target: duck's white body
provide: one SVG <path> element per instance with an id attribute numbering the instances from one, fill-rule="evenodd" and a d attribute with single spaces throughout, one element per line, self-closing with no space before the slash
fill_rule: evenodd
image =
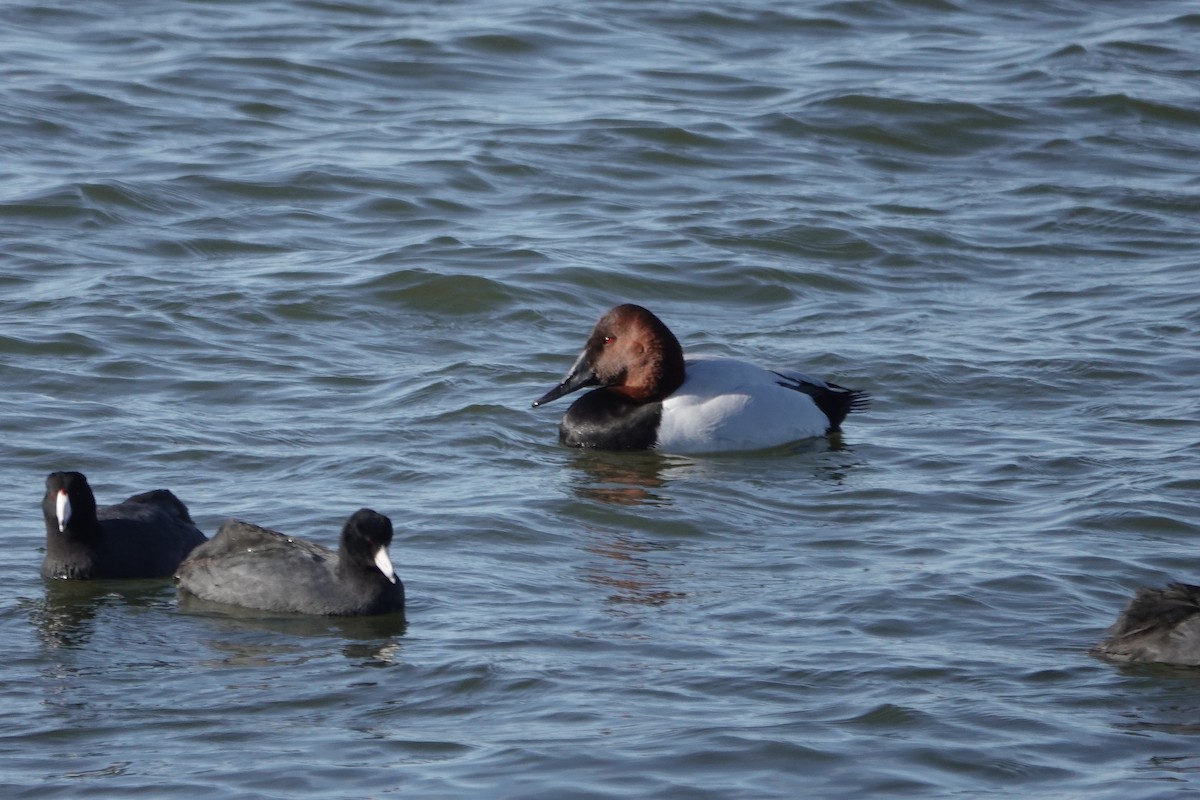
<path id="1" fill-rule="evenodd" d="M 827 386 L 823 381 L 794 372 L 773 372 L 752 364 L 732 359 L 687 358 L 684 383 L 664 401 L 655 448 L 668 453 L 691 453 L 763 449 L 826 434 L 830 427 L 830 420 L 811 397 L 798 387 L 802 383 L 822 387 Z"/>

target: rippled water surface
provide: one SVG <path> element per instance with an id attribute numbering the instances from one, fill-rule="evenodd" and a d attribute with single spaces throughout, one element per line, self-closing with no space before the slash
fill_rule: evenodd
<path id="1" fill-rule="evenodd" d="M 988 3 L 981 0 L 799 3 L 583 2 L 13 2 L 0 20 L 0 501 L 1 549 L 0 782 L 5 797 L 853 798 L 1194 796 L 1200 782 L 1200 672 L 1114 666 L 1087 654 L 1137 585 L 1200 579 L 1200 171 L 1200 13 L 1192 1 Z M 169 581 L 50 583 L 40 579 L 42 479 L 54 468 L 86 471 L 103 504 L 160 485 L 176 490 L 207 534 L 233 515 L 330 544 L 353 509 L 371 505 L 396 521 L 392 557 L 409 590 L 408 621 L 277 619 L 180 604 Z M 763 453 L 708 458 L 569 452 L 555 442 L 564 402 L 528 407 L 564 374 L 600 312 L 623 300 L 654 308 L 690 350 L 809 370 L 875 395 L 839 437 Z"/>

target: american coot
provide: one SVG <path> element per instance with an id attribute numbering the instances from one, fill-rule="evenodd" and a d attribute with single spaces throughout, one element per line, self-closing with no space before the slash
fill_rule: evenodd
<path id="1" fill-rule="evenodd" d="M 1108 632 L 1108 638 L 1098 645 L 1093 652 L 1118 661 L 1135 662 L 1155 662 L 1195 666 L 1200 665 L 1200 587 L 1181 583 L 1172 583 L 1163 589 L 1139 588 L 1134 597 Z"/>
<path id="2" fill-rule="evenodd" d="M 48 475 L 42 507 L 46 527 L 47 545 L 41 575 L 50 578 L 85 579 L 111 578 L 115 579 L 169 577 L 191 550 L 205 541 L 205 537 L 192 522 L 187 507 L 170 491 L 161 489 L 135 495 L 116 505 L 97 508 L 95 497 L 86 477 L 78 472 L 55 472 Z"/>
<path id="3" fill-rule="evenodd" d="M 204 600 L 276 612 L 290 612 L 320 615 L 364 615 L 403 611 L 405 598 L 403 584 L 396 576 L 386 550 L 393 537 L 392 523 L 386 516 L 362 508 L 345 521 L 337 554 L 325 547 L 235 519 L 227 520 L 209 542 L 197 548 L 176 572 L 180 588 Z"/>
<path id="4" fill-rule="evenodd" d="M 598 387 L 571 404 L 560 423 L 560 441 L 568 445 L 613 450 L 658 449 L 669 454 L 764 449 L 837 431 L 848 413 L 868 407 L 869 395 L 798 372 L 769 370 L 734 359 L 685 358 L 677 338 L 657 316 L 641 306 L 626 304 L 611 309 L 598 321 L 583 351 L 564 380 L 532 404 L 536 407 L 584 387 Z"/>

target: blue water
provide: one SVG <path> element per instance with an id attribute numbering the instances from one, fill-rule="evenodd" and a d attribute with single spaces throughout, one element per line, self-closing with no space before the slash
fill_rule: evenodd
<path id="1" fill-rule="evenodd" d="M 0 19 L 0 550 L 0 787 L 5 797 L 853 798 L 912 797 L 1151 798 L 1194 795 L 1200 776 L 1196 671 L 1110 665 L 1087 654 L 1137 586 L 1199 579 L 1200 401 L 1198 11 L 1193 3 L 980 2 L 670 3 L 101 2 L 37 3 L 7 2 Z M 177 492 L 209 535 L 231 515 L 331 545 L 350 512 L 369 505 L 394 519 L 393 561 L 409 592 L 407 621 L 273 618 L 181 604 L 170 581 L 63 584 L 40 579 L 42 480 L 56 468 L 87 472 L 102 504 L 160 485 Z M 848 420 L 843 436 L 768 452 L 708 458 L 569 452 L 555 441 L 564 402 L 528 407 L 566 372 L 599 314 L 625 300 L 651 307 L 692 351 L 806 370 L 872 393 L 873 408 Z"/>

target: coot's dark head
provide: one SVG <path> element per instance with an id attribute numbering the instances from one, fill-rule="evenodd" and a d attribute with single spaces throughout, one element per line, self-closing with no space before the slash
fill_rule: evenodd
<path id="1" fill-rule="evenodd" d="M 91 488 L 86 478 L 82 473 L 70 471 L 52 472 L 46 479 L 46 491 L 42 505 L 48 533 L 68 533 L 85 531 L 96 524 L 96 502 Z"/>
<path id="2" fill-rule="evenodd" d="M 392 583 L 396 583 L 397 579 L 387 551 L 393 537 L 393 527 L 389 518 L 370 509 L 357 510 L 346 522 L 341 535 L 341 560 L 345 563 L 370 570 L 376 569 Z"/>

